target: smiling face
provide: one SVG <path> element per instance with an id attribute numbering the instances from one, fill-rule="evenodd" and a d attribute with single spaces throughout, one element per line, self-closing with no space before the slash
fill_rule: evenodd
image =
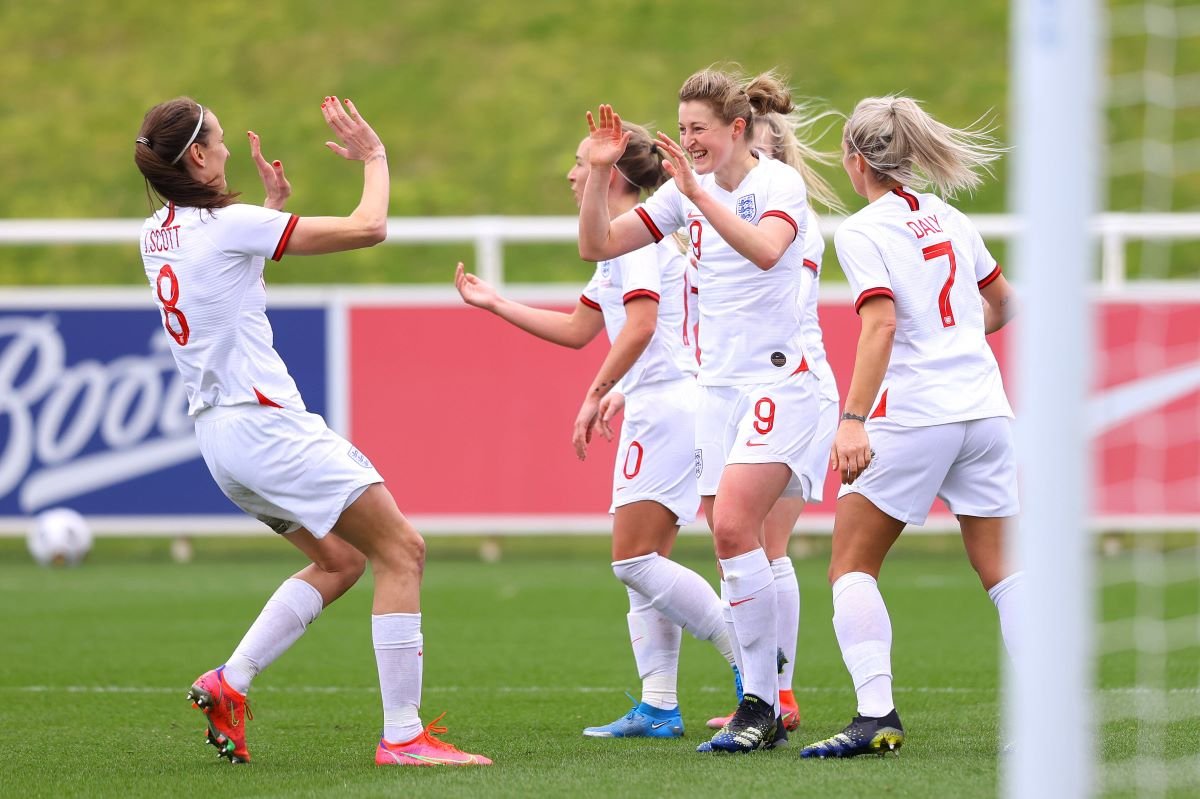
<path id="1" fill-rule="evenodd" d="M 745 120 L 738 118 L 731 123 L 726 123 L 717 116 L 707 102 L 694 100 L 679 103 L 679 126 L 680 144 L 691 157 L 694 171 L 698 174 L 707 174 L 717 171 L 730 162 L 738 144 L 744 142 L 743 132 L 745 127 Z"/>

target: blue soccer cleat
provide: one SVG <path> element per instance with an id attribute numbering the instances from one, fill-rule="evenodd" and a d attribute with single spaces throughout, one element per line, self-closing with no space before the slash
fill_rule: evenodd
<path id="1" fill-rule="evenodd" d="M 584 737 L 603 738 L 678 738 L 684 735 L 683 721 L 678 707 L 666 710 L 657 708 L 643 702 L 633 707 L 626 715 L 606 725 L 585 728 L 583 732 Z"/>

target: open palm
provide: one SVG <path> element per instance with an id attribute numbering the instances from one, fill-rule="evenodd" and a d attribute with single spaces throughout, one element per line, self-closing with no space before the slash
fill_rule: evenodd
<path id="1" fill-rule="evenodd" d="M 629 132 L 623 131 L 620 116 L 608 105 L 601 105 L 598 110 L 598 121 L 589 110 L 586 115 L 590 133 L 589 140 L 588 160 L 593 168 L 611 168 L 623 155 L 631 135 Z"/>

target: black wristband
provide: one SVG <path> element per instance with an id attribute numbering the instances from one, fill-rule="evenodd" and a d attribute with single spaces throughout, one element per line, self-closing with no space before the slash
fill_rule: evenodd
<path id="1" fill-rule="evenodd" d="M 862 423 L 866 422 L 867 418 L 866 416 L 858 415 L 848 412 L 844 412 L 841 417 L 842 420 L 850 420 L 857 421 Z"/>

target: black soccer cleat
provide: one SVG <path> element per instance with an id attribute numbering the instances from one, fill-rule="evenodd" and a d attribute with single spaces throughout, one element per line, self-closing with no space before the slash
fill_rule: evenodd
<path id="1" fill-rule="evenodd" d="M 729 722 L 708 741 L 698 747 L 697 751 L 723 753 L 744 753 L 776 746 L 777 716 L 773 705 L 758 697 L 751 694 L 745 694 L 741 702 Z"/>
<path id="2" fill-rule="evenodd" d="M 801 758 L 845 758 L 868 754 L 882 755 L 899 749 L 903 743 L 905 735 L 897 712 L 894 708 L 889 714 L 880 718 L 856 716 L 844 730 L 831 737 L 806 746 L 799 753 Z"/>

